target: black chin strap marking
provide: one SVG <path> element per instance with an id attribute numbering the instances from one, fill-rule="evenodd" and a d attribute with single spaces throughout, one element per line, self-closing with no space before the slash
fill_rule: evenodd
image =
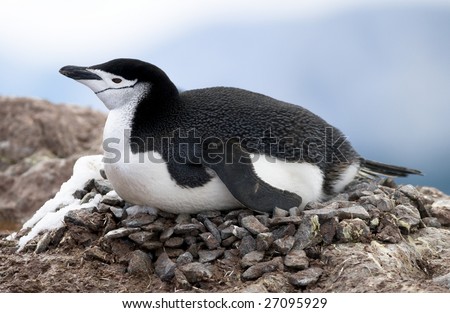
<path id="1" fill-rule="evenodd" d="M 107 88 L 103 90 L 96 92 L 94 93 L 97 95 L 105 91 L 110 90 L 118 90 L 122 89 L 133 88 L 137 83 L 138 82 L 134 83 L 134 84 L 130 86 L 126 86 L 117 88 Z"/>

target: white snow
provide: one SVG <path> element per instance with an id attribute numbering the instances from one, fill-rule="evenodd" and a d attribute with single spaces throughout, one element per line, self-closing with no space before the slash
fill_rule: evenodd
<path id="1" fill-rule="evenodd" d="M 61 185 L 60 191 L 51 199 L 46 202 L 22 227 L 23 230 L 28 228 L 32 229 L 27 234 L 19 239 L 19 251 L 32 239 L 42 232 L 56 229 L 63 226 L 63 221 L 64 217 L 69 211 L 92 207 L 96 206 L 101 199 L 101 195 L 97 195 L 87 203 L 81 205 L 80 200 L 74 198 L 73 193 L 78 189 L 83 189 L 84 184 L 90 179 L 102 179 L 99 171 L 103 168 L 102 155 L 83 156 L 77 160 L 73 169 L 73 175 L 68 181 Z"/>

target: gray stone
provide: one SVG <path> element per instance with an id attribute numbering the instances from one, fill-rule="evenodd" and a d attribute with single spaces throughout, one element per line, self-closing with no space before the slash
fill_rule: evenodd
<path id="1" fill-rule="evenodd" d="M 41 238 L 38 242 L 35 251 L 35 253 L 38 254 L 43 252 L 46 251 L 52 239 L 51 233 L 50 232 L 46 232 Z"/>
<path id="2" fill-rule="evenodd" d="M 289 211 L 276 207 L 273 212 L 273 217 L 287 217 L 289 215 Z"/>
<path id="3" fill-rule="evenodd" d="M 84 253 L 83 257 L 88 260 L 97 260 L 101 262 L 109 264 L 112 260 L 111 256 L 106 252 L 101 249 L 101 248 L 97 246 L 93 246 L 93 247 L 87 249 Z"/>
<path id="4" fill-rule="evenodd" d="M 202 225 L 201 225 L 194 223 L 188 223 L 186 224 L 179 224 L 175 225 L 174 229 L 174 233 L 177 234 L 189 234 L 193 232 L 200 232 L 202 229 Z"/>
<path id="5" fill-rule="evenodd" d="M 120 220 L 126 217 L 126 211 L 124 209 L 120 208 L 118 208 L 110 206 L 109 209 L 116 218 Z"/>
<path id="6" fill-rule="evenodd" d="M 95 179 L 92 178 L 85 182 L 84 186 L 83 187 L 84 190 L 88 192 L 91 192 L 94 187 L 95 189 Z"/>
<path id="7" fill-rule="evenodd" d="M 276 257 L 270 261 L 258 263 L 254 265 L 249 267 L 242 275 L 242 279 L 247 280 L 254 280 L 262 276 L 263 274 L 279 270 L 282 271 L 283 269 L 283 262 L 281 258 L 282 257 Z"/>
<path id="8" fill-rule="evenodd" d="M 137 213 L 139 214 L 129 216 L 124 220 L 121 221 L 121 225 L 125 227 L 139 227 L 147 225 L 155 221 L 157 217 L 157 216 L 144 213 Z"/>
<path id="9" fill-rule="evenodd" d="M 205 232 L 205 233 L 200 234 L 200 238 L 204 241 L 209 250 L 217 249 L 220 245 L 220 242 L 217 240 L 213 234 L 209 232 Z"/>
<path id="10" fill-rule="evenodd" d="M 272 233 L 268 232 L 266 233 L 261 233 L 257 235 L 256 240 L 256 250 L 260 251 L 264 251 L 269 250 L 274 241 L 274 237 Z M 295 227 L 294 230 L 295 232 Z"/>
<path id="11" fill-rule="evenodd" d="M 249 232 L 255 235 L 269 231 L 269 229 L 260 222 L 255 216 L 251 215 L 247 216 L 246 216 L 241 219 L 241 225 L 246 228 Z"/>
<path id="12" fill-rule="evenodd" d="M 243 257 L 241 260 L 241 266 L 245 268 L 252 266 L 262 261 L 263 259 L 265 254 L 264 251 L 252 251 L 243 256 Z"/>
<path id="13" fill-rule="evenodd" d="M 421 221 L 420 214 L 419 210 L 415 207 L 411 205 L 408 204 L 404 205 L 398 205 L 391 211 L 397 218 L 397 222 L 398 226 L 404 233 L 408 234 L 412 231 L 418 228 Z"/>
<path id="14" fill-rule="evenodd" d="M 107 205 L 118 207 L 123 207 L 125 203 L 125 201 L 118 196 L 116 195 L 112 195 L 111 193 L 107 193 L 109 194 L 104 195 L 101 200 L 101 203 L 103 203 Z"/>
<path id="15" fill-rule="evenodd" d="M 316 215 L 321 220 L 325 220 L 330 219 L 338 214 L 337 209 L 333 208 L 328 208 L 324 207 L 326 208 L 307 210 L 309 211 L 304 211 L 304 214 L 305 218 L 309 218 L 311 216 Z"/>
<path id="16" fill-rule="evenodd" d="M 339 221 L 337 217 L 335 217 L 328 220 L 321 222 L 320 227 L 320 234 L 324 243 L 328 245 L 332 243 L 336 233 L 337 228 Z"/>
<path id="17" fill-rule="evenodd" d="M 188 281 L 186 277 L 183 273 L 182 271 L 177 268 L 176 268 L 174 273 L 176 288 L 179 289 L 183 289 L 187 290 L 191 289 L 192 286 L 191 285 Z"/>
<path id="18" fill-rule="evenodd" d="M 184 239 L 180 237 L 172 237 L 168 239 L 168 240 L 164 242 L 164 246 L 166 247 L 173 248 L 178 248 L 182 246 L 184 242 Z"/>
<path id="19" fill-rule="evenodd" d="M 426 217 L 422 219 L 423 223 L 428 227 L 432 227 L 439 228 L 442 226 L 437 218 L 433 217 Z"/>
<path id="20" fill-rule="evenodd" d="M 147 225 L 141 226 L 141 229 L 144 230 L 157 233 L 160 233 L 167 228 L 161 221 L 157 219 L 157 220 Z"/>
<path id="21" fill-rule="evenodd" d="M 396 217 L 395 217 L 390 214 L 386 214 L 380 217 L 380 224 L 378 227 L 378 233 L 375 235 L 378 240 L 390 243 L 397 243 L 401 242 L 403 238 L 398 227 L 396 223 Z"/>
<path id="22" fill-rule="evenodd" d="M 301 270 L 308 268 L 309 264 L 309 260 L 304 250 L 292 250 L 285 256 L 284 261 L 284 265 L 285 265 L 290 268 Z"/>
<path id="23" fill-rule="evenodd" d="M 273 242 L 273 246 L 275 250 L 276 251 L 281 254 L 284 255 L 286 255 L 293 247 L 295 242 L 295 238 L 292 236 L 286 236 L 286 237 L 278 239 Z"/>
<path id="24" fill-rule="evenodd" d="M 145 214 L 152 215 L 156 217 L 158 216 L 158 210 L 151 207 L 136 205 L 132 205 L 126 208 L 126 210 L 127 214 L 129 217 L 137 215 Z"/>
<path id="25" fill-rule="evenodd" d="M 213 211 L 207 211 L 197 214 L 197 219 L 202 222 L 207 218 L 209 219 L 221 216 L 222 213 L 220 211 L 216 211 L 212 210 Z"/>
<path id="26" fill-rule="evenodd" d="M 160 238 L 160 240 L 164 242 L 165 241 L 169 239 L 174 233 L 174 227 L 170 227 L 166 229 L 161 233 Z"/>
<path id="27" fill-rule="evenodd" d="M 224 249 L 222 248 L 223 249 L 209 250 L 199 250 L 198 253 L 199 258 L 199 262 L 204 263 L 210 262 L 215 260 L 222 256 L 224 253 Z"/>
<path id="28" fill-rule="evenodd" d="M 221 235 L 221 239 L 223 240 L 231 236 L 234 236 L 233 232 L 234 228 L 234 225 L 229 225 L 220 230 Z"/>
<path id="29" fill-rule="evenodd" d="M 336 233 L 337 239 L 342 242 L 354 242 L 361 241 L 365 242 L 369 241 L 371 233 L 370 229 L 364 221 L 358 218 L 350 219 L 342 220 L 338 225 Z"/>
<path id="30" fill-rule="evenodd" d="M 90 192 L 88 193 L 81 199 L 80 204 L 85 204 L 92 200 L 97 194 L 96 192 Z"/>
<path id="31" fill-rule="evenodd" d="M 112 212 L 111 208 L 114 208 L 111 206 L 103 203 L 99 203 L 97 207 L 95 207 L 97 208 L 93 210 L 96 212 L 103 213 Z"/>
<path id="32" fill-rule="evenodd" d="M 232 226 L 232 234 L 238 238 L 240 239 L 244 238 L 244 237 L 249 235 L 249 233 L 245 228 L 233 225 Z"/>
<path id="33" fill-rule="evenodd" d="M 322 275 L 323 271 L 321 268 L 316 267 L 312 267 L 298 272 L 294 274 L 290 275 L 288 279 L 289 283 L 297 287 L 305 287 L 312 284 L 317 282 L 321 275 Z"/>
<path id="34" fill-rule="evenodd" d="M 433 282 L 439 285 L 446 287 L 446 288 L 450 289 L 450 273 L 445 274 L 447 275 L 443 275 L 433 278 Z"/>
<path id="35" fill-rule="evenodd" d="M 239 251 L 241 256 L 243 256 L 252 251 L 256 250 L 256 242 L 254 238 L 250 235 L 248 235 L 243 238 L 242 239 L 239 246 Z"/>
<path id="36" fill-rule="evenodd" d="M 174 277 L 176 265 L 168 256 L 166 252 L 162 252 L 155 263 L 155 271 L 156 275 L 162 280 L 165 281 L 169 281 Z"/>
<path id="37" fill-rule="evenodd" d="M 269 219 L 268 224 L 272 227 L 289 224 L 299 225 L 301 223 L 302 219 L 302 217 L 298 216 L 289 216 L 287 217 L 276 217 Z"/>
<path id="38" fill-rule="evenodd" d="M 150 275 L 153 271 L 152 264 L 152 262 L 148 254 L 140 250 L 136 250 L 131 253 L 131 257 L 126 271 L 132 275 L 140 276 L 142 275 L 146 276 Z"/>
<path id="39" fill-rule="evenodd" d="M 192 284 L 195 283 L 208 280 L 212 277 L 212 273 L 211 271 L 206 265 L 199 262 L 191 262 L 193 263 L 186 264 L 179 267 L 180 271 L 184 274 L 188 282 Z"/>
<path id="40" fill-rule="evenodd" d="M 348 219 L 359 218 L 365 220 L 371 219 L 369 214 L 364 207 L 357 205 L 359 206 L 355 206 L 343 208 L 338 209 L 337 212 L 339 219 Z"/>
<path id="41" fill-rule="evenodd" d="M 206 228 L 215 238 L 219 243 L 221 242 L 222 238 L 221 239 L 221 234 L 217 227 L 209 218 L 205 217 L 202 222 Z"/>
<path id="42" fill-rule="evenodd" d="M 179 266 L 187 264 L 192 262 L 193 261 L 193 257 L 191 253 L 189 252 L 185 252 L 179 256 L 176 261 L 177 265 Z"/>
<path id="43" fill-rule="evenodd" d="M 113 190 L 113 188 L 110 182 L 106 180 L 95 180 L 94 182 L 95 188 L 101 195 L 105 195 L 111 191 Z"/>
<path id="44" fill-rule="evenodd" d="M 433 203 L 431 207 L 430 212 L 432 216 L 437 218 L 440 224 L 444 226 L 450 226 L 450 200 L 438 200 Z"/>
<path id="45" fill-rule="evenodd" d="M 144 243 L 152 240 L 156 238 L 157 236 L 157 234 L 152 232 L 144 231 L 137 231 L 139 232 L 134 232 L 129 235 L 128 238 L 140 245 L 144 244 Z"/>
<path id="46" fill-rule="evenodd" d="M 258 221 L 263 225 L 266 227 L 268 227 L 270 224 L 270 219 L 268 215 L 264 214 L 265 215 L 259 215 L 255 216 Z"/>
<path id="47" fill-rule="evenodd" d="M 290 209 L 289 210 L 289 216 L 294 217 L 294 216 L 298 216 L 302 215 L 303 210 L 298 207 L 294 207 Z"/>
<path id="48" fill-rule="evenodd" d="M 409 184 L 401 186 L 398 189 L 398 191 L 402 192 L 404 194 L 409 198 L 412 200 L 418 200 L 420 196 L 420 194 L 418 190 L 413 186 Z"/>
<path id="49" fill-rule="evenodd" d="M 374 206 L 383 212 L 387 212 L 391 211 L 394 207 L 394 202 L 390 199 L 387 198 L 383 195 L 373 195 L 371 196 L 361 197 L 360 202 L 362 204 L 370 204 Z"/>
<path id="50" fill-rule="evenodd" d="M 81 226 L 88 228 L 91 232 L 98 232 L 103 228 L 104 224 L 104 218 L 100 213 L 92 212 L 88 209 L 81 209 L 79 210 L 73 210 L 68 212 L 64 217 L 64 222 L 67 224 L 71 224 Z"/>
<path id="51" fill-rule="evenodd" d="M 286 236 L 291 236 L 295 234 L 296 230 L 295 225 L 291 224 L 286 224 L 288 225 L 283 225 L 276 228 L 272 231 L 273 237 L 274 240 L 282 238 Z"/>
<path id="52" fill-rule="evenodd" d="M 225 247 L 229 247 L 230 246 L 239 239 L 233 235 L 234 236 L 231 236 L 223 240 L 222 239 L 221 245 Z"/>
<path id="53" fill-rule="evenodd" d="M 115 229 L 110 231 L 104 235 L 104 238 L 107 239 L 113 239 L 126 237 L 131 234 L 139 231 L 141 229 L 137 228 L 133 228 L 121 227 L 122 228 Z"/>
<path id="54" fill-rule="evenodd" d="M 73 197 L 76 199 L 80 199 L 81 200 L 88 192 L 86 190 L 82 189 L 78 189 L 73 193 Z"/>
<path id="55" fill-rule="evenodd" d="M 163 247 L 163 243 L 159 241 L 153 240 L 150 241 L 142 242 L 141 247 L 148 250 L 156 250 Z"/>
<path id="56" fill-rule="evenodd" d="M 319 219 L 317 215 L 312 215 L 308 217 L 305 216 L 299 226 L 295 235 L 294 234 L 295 241 L 294 248 L 298 250 L 302 250 L 308 247 L 314 246 L 322 241 L 322 238 L 320 232 L 320 226 Z"/>

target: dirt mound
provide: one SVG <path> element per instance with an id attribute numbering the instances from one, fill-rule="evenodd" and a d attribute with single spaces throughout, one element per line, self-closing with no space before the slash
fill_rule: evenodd
<path id="1" fill-rule="evenodd" d="M 60 185 L 71 176 L 73 165 L 80 155 L 101 151 L 101 140 L 103 128 L 106 118 L 104 114 L 85 108 L 62 105 L 55 105 L 43 100 L 24 98 L 10 98 L 0 97 L 0 162 L 0 229 L 14 229 L 40 207 L 59 190 Z"/>
<path id="2" fill-rule="evenodd" d="M 41 234 L 26 244 L 21 252 L 16 253 L 17 241 L 0 240 L 0 291 L 65 292 L 316 292 L 448 292 L 450 287 L 450 198 L 433 188 L 423 187 L 417 189 L 410 185 L 396 186 L 390 181 L 355 181 L 345 191 L 326 203 L 309 203 L 303 212 L 295 209 L 288 211 L 277 210 L 270 216 L 245 210 L 213 211 L 192 215 L 173 215 L 150 208 L 131 205 L 118 197 L 106 180 L 89 180 L 76 194 L 77 201 L 86 204 L 84 208 L 68 212 L 65 216 L 63 226 Z M 17 239 L 27 234 L 28 228 L 18 234 Z M 101 200 L 88 206 L 94 198 Z"/>

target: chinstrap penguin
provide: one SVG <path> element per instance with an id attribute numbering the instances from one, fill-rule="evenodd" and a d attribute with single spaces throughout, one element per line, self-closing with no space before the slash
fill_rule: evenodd
<path id="1" fill-rule="evenodd" d="M 322 200 L 341 191 L 358 175 L 369 175 L 406 176 L 410 174 L 421 174 L 420 171 L 367 160 L 358 155 L 346 138 L 339 130 L 305 108 L 277 100 L 264 95 L 236 88 L 216 87 L 180 92 L 165 73 L 154 65 L 136 59 L 116 59 L 105 63 L 88 67 L 68 66 L 61 68 L 60 73 L 90 87 L 110 111 L 103 134 L 105 172 L 116 192 L 125 200 L 134 204 L 152 206 L 171 213 L 196 213 L 207 210 L 221 210 L 246 207 L 259 212 L 271 212 L 276 207 L 287 210 L 293 207 L 303 207 L 310 201 Z"/>

